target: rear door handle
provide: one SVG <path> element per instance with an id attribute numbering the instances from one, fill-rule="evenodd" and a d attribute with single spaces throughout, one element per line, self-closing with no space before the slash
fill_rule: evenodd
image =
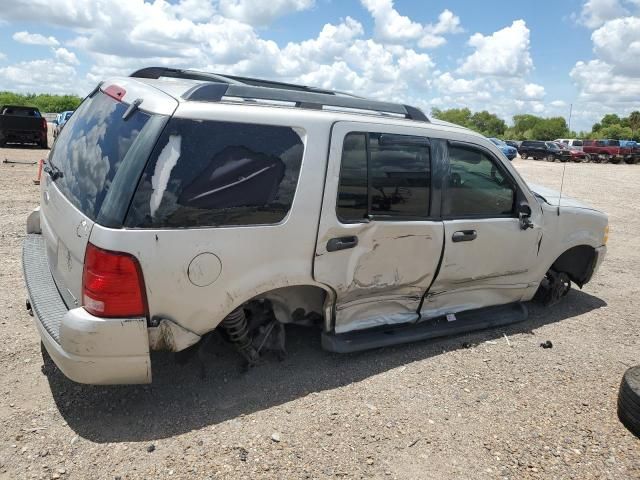
<path id="1" fill-rule="evenodd" d="M 352 248 L 358 245 L 358 240 L 357 236 L 347 236 L 345 237 L 339 237 L 330 239 L 327 243 L 326 248 L 328 252 L 332 252 Z"/>
<path id="2" fill-rule="evenodd" d="M 477 231 L 475 230 L 466 230 L 462 231 L 458 231 L 454 233 L 453 232 L 452 241 L 454 242 L 458 242 L 471 241 L 476 239 L 477 237 Z"/>

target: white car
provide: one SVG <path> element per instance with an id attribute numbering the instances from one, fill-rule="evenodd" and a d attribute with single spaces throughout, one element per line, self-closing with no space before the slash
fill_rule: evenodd
<path id="1" fill-rule="evenodd" d="M 583 140 L 579 139 L 556 139 L 555 142 L 560 142 L 568 146 L 568 147 L 572 147 L 573 149 L 583 151 Z"/>
<path id="2" fill-rule="evenodd" d="M 46 163 L 39 207 L 28 217 L 23 256 L 28 302 L 45 349 L 64 374 L 78 382 L 100 384 L 151 382 L 150 350 L 197 348 L 206 334 L 219 329 L 252 366 L 270 350 L 284 356 L 286 324 L 304 324 L 321 334 L 323 346 L 330 351 L 349 352 L 507 324 L 527 318 L 524 303 L 536 296 L 549 305 L 568 293 L 571 281 L 581 286 L 591 280 L 606 252 L 608 216 L 572 199 L 528 185 L 492 142 L 468 129 L 427 118 L 419 109 L 405 105 L 374 101 L 325 90 L 262 80 L 164 68 L 150 68 L 102 82 L 74 113 L 58 139 Z"/>

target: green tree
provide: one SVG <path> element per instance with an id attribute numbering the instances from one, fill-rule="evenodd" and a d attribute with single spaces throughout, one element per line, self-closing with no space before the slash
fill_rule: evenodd
<path id="1" fill-rule="evenodd" d="M 431 113 L 433 117 L 437 118 L 437 119 L 449 122 L 466 127 L 469 127 L 469 124 L 471 116 L 471 111 L 467 108 L 461 108 L 463 109 L 456 108 L 445 110 L 434 108 Z"/>
<path id="2" fill-rule="evenodd" d="M 82 100 L 80 97 L 73 95 L 31 94 L 20 94 L 12 92 L 2 91 L 0 94 L 0 105 L 7 105 L 30 106 L 38 108 L 41 112 L 58 113 L 67 110 L 75 110 Z"/>
<path id="3" fill-rule="evenodd" d="M 535 138 L 539 140 L 553 140 L 559 138 L 567 137 L 569 134 L 569 130 L 566 121 L 563 117 L 554 117 L 550 118 L 540 118 L 539 122 L 532 128 L 532 133 Z"/>
<path id="4" fill-rule="evenodd" d="M 514 122 L 513 131 L 514 133 L 513 138 L 525 140 L 535 139 L 535 135 L 533 133 L 533 128 L 540 122 L 541 118 L 534 115 L 528 114 L 522 114 L 520 115 L 515 115 L 513 118 L 513 124 Z"/>
<path id="5" fill-rule="evenodd" d="M 497 137 L 503 135 L 507 127 L 506 123 L 496 115 L 485 110 L 483 111 L 474 113 L 469 120 L 469 127 L 474 130 L 479 132 L 488 137 Z"/>
<path id="6" fill-rule="evenodd" d="M 628 122 L 632 132 L 632 137 L 637 140 L 640 136 L 640 111 L 634 111 L 630 113 L 628 118 Z"/>
<path id="7" fill-rule="evenodd" d="M 609 126 L 603 127 L 599 130 L 592 133 L 595 138 L 612 139 L 620 140 L 621 139 L 629 139 L 633 136 L 631 128 L 627 126 L 626 127 L 620 124 L 613 124 Z"/>
<path id="8" fill-rule="evenodd" d="M 621 122 L 621 118 L 616 114 L 606 114 L 602 119 L 600 123 L 603 127 L 607 127 L 613 125 L 620 124 Z"/>

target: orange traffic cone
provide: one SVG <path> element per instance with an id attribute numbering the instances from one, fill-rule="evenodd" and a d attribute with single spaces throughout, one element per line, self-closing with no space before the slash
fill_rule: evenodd
<path id="1" fill-rule="evenodd" d="M 41 177 L 44 161 L 44 159 L 40 159 L 38 163 L 38 169 L 37 176 L 34 180 L 33 178 L 33 182 L 35 185 L 39 185 L 40 183 Z"/>

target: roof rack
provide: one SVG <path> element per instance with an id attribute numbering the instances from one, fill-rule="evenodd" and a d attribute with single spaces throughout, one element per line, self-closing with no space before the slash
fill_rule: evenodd
<path id="1" fill-rule="evenodd" d="M 196 85 L 183 95 L 184 100 L 219 102 L 224 97 L 236 98 L 253 101 L 261 100 L 294 103 L 296 107 L 321 110 L 325 107 L 334 107 L 367 111 L 373 111 L 378 113 L 398 115 L 417 121 L 430 122 L 425 114 L 418 108 L 401 104 L 371 100 L 354 96 L 340 92 L 281 82 L 244 77 L 162 67 L 147 67 L 132 73 L 130 77 L 154 79 L 165 77 L 204 81 L 208 83 Z"/>

